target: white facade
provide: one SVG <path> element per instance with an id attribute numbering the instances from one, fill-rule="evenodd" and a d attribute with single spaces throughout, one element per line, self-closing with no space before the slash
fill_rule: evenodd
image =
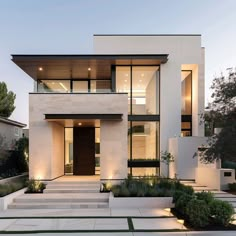
<path id="1" fill-rule="evenodd" d="M 158 152 L 167 150 L 172 151 L 170 143 L 174 142 L 172 138 L 181 136 L 181 115 L 182 97 L 181 90 L 182 86 L 181 71 L 186 70 L 191 71 L 192 78 L 191 111 L 191 136 L 204 137 L 204 126 L 199 124 L 200 118 L 199 114 L 204 112 L 204 50 L 201 46 L 201 35 L 94 35 L 94 55 L 75 58 L 68 56 L 70 60 L 65 56 L 60 58 L 43 56 L 28 57 L 14 56 L 12 60 L 35 79 L 35 93 L 30 94 L 29 138 L 30 142 L 30 177 L 51 180 L 64 174 L 64 128 L 67 127 L 66 120 L 60 119 L 48 121 L 44 114 L 62 115 L 89 114 L 122 114 L 122 121 L 112 121 L 100 120 L 100 136 L 101 154 L 100 161 L 100 179 L 122 179 L 127 176 L 128 144 L 127 134 L 128 126 L 128 94 L 120 94 L 112 88 L 112 94 L 92 94 L 88 93 L 78 94 L 71 94 L 69 89 L 61 94 L 57 92 L 53 94 L 39 93 L 39 81 L 57 79 L 62 82 L 58 83 L 65 89 L 67 85 L 65 78 L 70 78 L 70 85 L 76 79 L 86 77 L 96 79 L 99 75 L 106 74 L 107 70 L 101 70 L 99 66 L 104 65 L 109 61 L 105 58 L 112 55 L 109 60 L 110 66 L 131 65 L 146 65 L 145 58 L 153 55 L 154 59 L 147 59 L 152 63 L 155 59 L 158 63 L 159 77 L 159 89 L 157 103 L 149 103 L 157 107 L 159 120 L 156 120 L 159 128 L 157 134 L 158 141 L 154 144 Z M 190 163 L 191 167 L 179 165 L 175 172 L 184 178 L 193 178 L 192 174 L 187 174 L 187 168 L 194 168 L 194 163 Z M 160 166 L 160 175 L 166 175 L 167 168 L 161 161 Z M 177 153 L 179 164 L 179 159 L 187 145 L 178 143 L 181 147 L 181 152 Z M 168 57 L 167 61 L 159 59 L 158 55 Z M 146 99 L 150 99 L 150 88 L 147 92 Z M 111 86 L 115 83 L 111 74 Z M 195 150 L 199 143 L 197 142 L 193 144 Z M 85 73 L 79 72 L 79 65 Z M 26 66 L 28 62 L 32 64 L 30 68 Z M 181 163 L 189 163 L 182 159 Z M 184 155 L 186 159 L 191 157 Z M 155 155 L 159 157 L 159 152 Z M 73 67 L 74 62 L 77 66 Z"/>
<path id="2" fill-rule="evenodd" d="M 204 62 L 204 49 L 201 45 L 201 35 L 151 35 L 147 36 L 143 35 L 124 35 L 112 36 L 94 35 L 94 52 L 98 54 L 168 54 L 168 62 L 161 65 L 160 74 L 160 150 L 168 150 L 168 142 L 169 138 L 181 136 L 181 70 L 192 70 L 193 79 L 192 104 L 192 136 L 204 136 L 204 125 L 200 125 L 200 114 L 204 112 Z M 161 162 L 161 174 L 166 175 L 167 171 L 165 166 Z"/>

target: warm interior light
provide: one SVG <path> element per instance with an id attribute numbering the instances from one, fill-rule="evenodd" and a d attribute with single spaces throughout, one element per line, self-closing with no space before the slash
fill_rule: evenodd
<path id="1" fill-rule="evenodd" d="M 41 71 L 44 69 L 41 67 L 39 67 L 38 70 Z"/>
<path id="2" fill-rule="evenodd" d="M 124 81 L 125 82 L 127 82 L 126 78 Z"/>
<path id="3" fill-rule="evenodd" d="M 144 77 L 144 74 L 142 72 L 141 77 Z"/>
<path id="4" fill-rule="evenodd" d="M 89 66 L 88 71 L 91 71 L 91 68 Z"/>
<path id="5" fill-rule="evenodd" d="M 81 124 L 83 123 L 78 123 L 79 126 L 83 125 Z"/>
<path id="6" fill-rule="evenodd" d="M 59 84 L 60 84 L 62 88 L 63 88 L 67 91 L 68 91 L 66 87 L 65 88 L 64 84 L 60 82 Z"/>

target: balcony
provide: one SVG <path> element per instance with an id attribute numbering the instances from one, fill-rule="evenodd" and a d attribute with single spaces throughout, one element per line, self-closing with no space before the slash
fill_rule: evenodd
<path id="1" fill-rule="evenodd" d="M 92 80 L 88 79 L 80 80 L 71 79 L 55 80 L 52 79 L 48 80 L 37 80 L 37 86 L 35 90 L 36 93 L 111 93 L 115 91 L 111 88 L 111 80 L 106 79 L 102 80 L 103 79 L 96 80 Z"/>

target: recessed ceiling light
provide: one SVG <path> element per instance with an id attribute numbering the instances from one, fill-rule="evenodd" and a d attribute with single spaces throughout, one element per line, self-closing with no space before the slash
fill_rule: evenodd
<path id="1" fill-rule="evenodd" d="M 89 66 L 88 71 L 91 71 L 91 68 Z"/>
<path id="2" fill-rule="evenodd" d="M 41 71 L 44 69 L 41 67 L 39 67 L 38 70 Z"/>
<path id="3" fill-rule="evenodd" d="M 142 82 L 141 78 L 139 81 L 140 82 Z"/>
<path id="4" fill-rule="evenodd" d="M 125 82 L 127 82 L 126 78 L 124 81 Z"/>
<path id="5" fill-rule="evenodd" d="M 125 76 L 128 77 L 128 74 L 126 72 Z"/>
<path id="6" fill-rule="evenodd" d="M 142 72 L 141 77 L 144 77 L 144 74 Z"/>
<path id="7" fill-rule="evenodd" d="M 83 123 L 78 123 L 79 126 L 83 125 L 81 124 Z"/>

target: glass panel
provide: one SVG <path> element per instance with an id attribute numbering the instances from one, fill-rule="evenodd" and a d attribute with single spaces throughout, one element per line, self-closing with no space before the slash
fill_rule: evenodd
<path id="1" fill-rule="evenodd" d="M 111 92 L 111 81 L 109 80 L 91 80 L 90 82 L 91 87 L 90 91 L 96 93 L 94 92 L 100 93 L 98 92 L 106 93 Z"/>
<path id="2" fill-rule="evenodd" d="M 88 81 L 73 81 L 73 92 L 77 92 L 88 93 Z"/>
<path id="3" fill-rule="evenodd" d="M 116 92 L 120 93 L 123 92 L 128 93 L 128 105 L 129 103 L 128 110 L 129 115 L 130 113 L 130 107 L 131 91 L 130 93 L 131 85 L 131 79 L 130 81 L 131 75 L 131 70 L 130 66 L 117 66 L 116 69 Z"/>
<path id="4" fill-rule="evenodd" d="M 157 174 L 158 172 L 158 168 L 132 168 L 132 176 L 152 176 Z"/>
<path id="5" fill-rule="evenodd" d="M 159 114 L 159 73 L 158 71 L 159 67 L 157 66 L 133 66 L 132 69 L 132 114 Z"/>
<path id="6" fill-rule="evenodd" d="M 182 137 L 191 136 L 191 131 L 181 131 L 181 135 Z"/>
<path id="7" fill-rule="evenodd" d="M 129 128 L 129 135 L 132 135 L 132 159 L 157 159 L 158 156 L 159 158 L 159 123 L 157 122 L 147 122 L 141 121 L 139 122 L 132 122 L 132 128 Z"/>
<path id="8" fill-rule="evenodd" d="M 95 128 L 95 165 L 96 167 L 100 167 L 100 128 Z"/>
<path id="9" fill-rule="evenodd" d="M 40 80 L 42 81 L 38 81 L 38 92 L 44 92 L 48 93 L 52 92 L 63 93 L 69 93 L 71 88 L 70 87 L 70 81 L 68 80 Z"/>
<path id="10" fill-rule="evenodd" d="M 65 128 L 65 174 L 72 174 L 73 172 L 73 128 Z"/>
<path id="11" fill-rule="evenodd" d="M 181 72 L 182 88 L 182 99 L 181 114 L 184 115 L 191 115 L 192 113 L 192 72 L 190 71 L 183 71 Z"/>

